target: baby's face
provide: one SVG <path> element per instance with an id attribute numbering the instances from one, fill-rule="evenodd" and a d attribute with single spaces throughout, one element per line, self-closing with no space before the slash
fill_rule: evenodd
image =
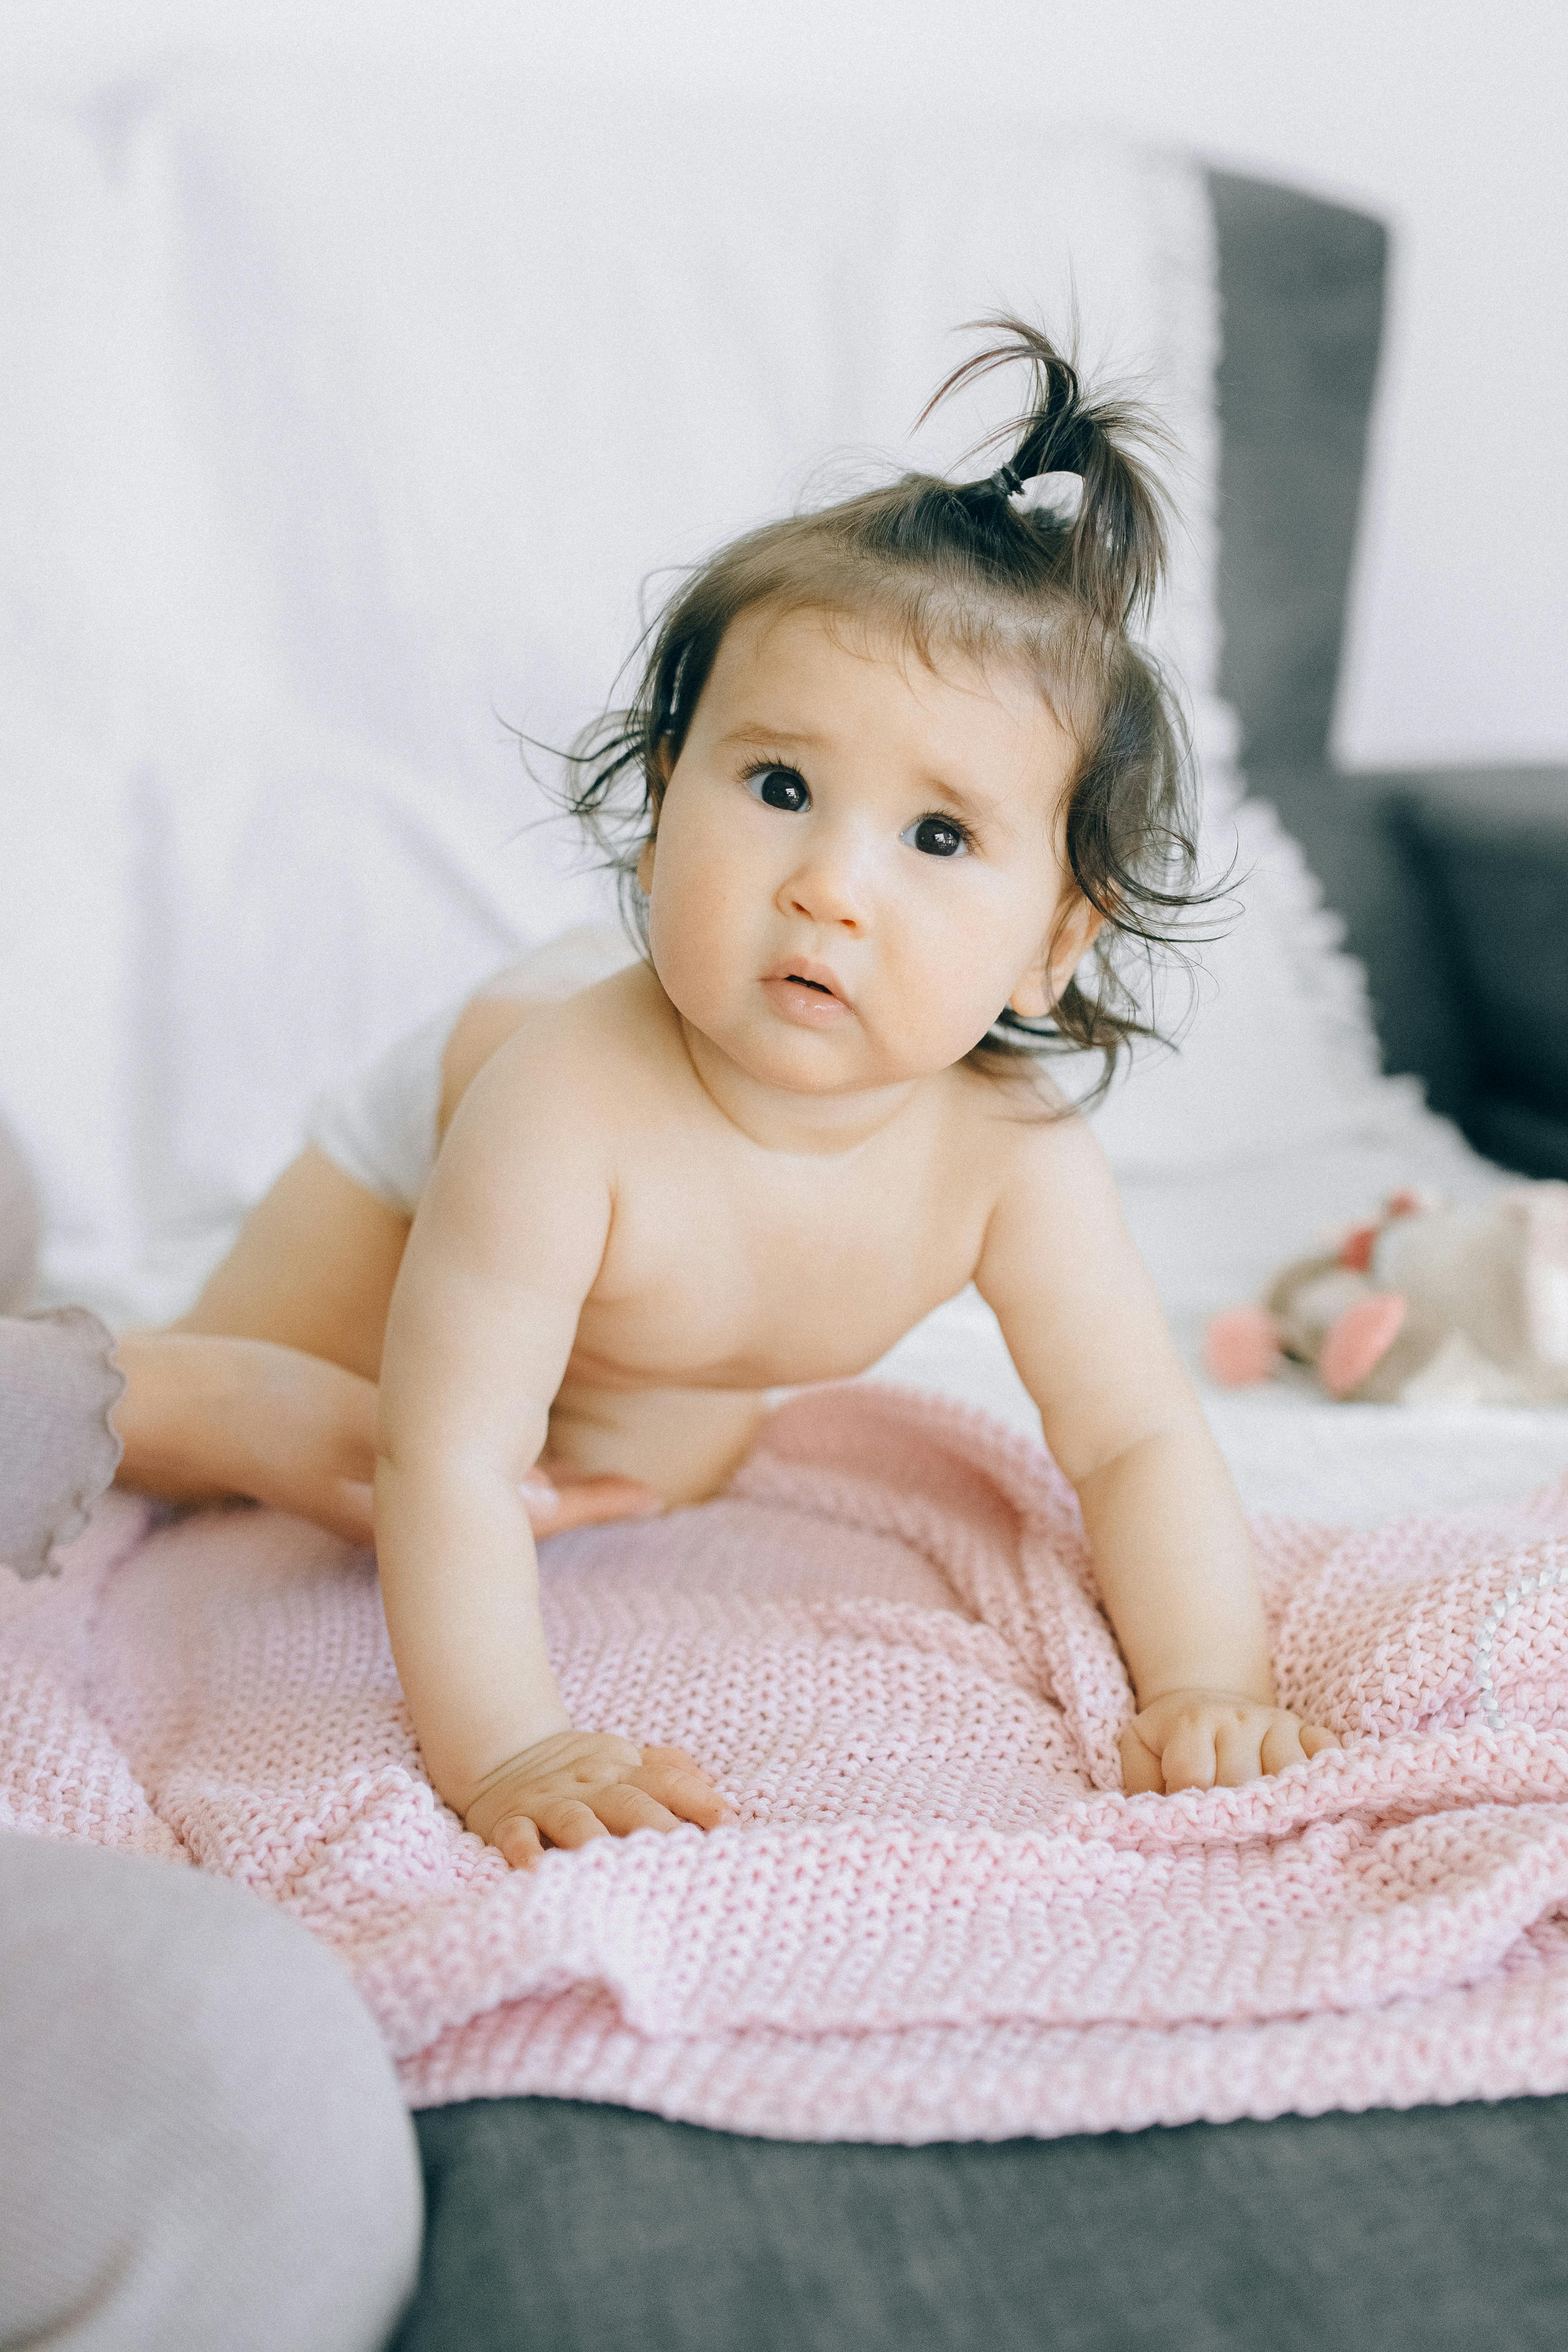
<path id="1" fill-rule="evenodd" d="M 726 634 L 667 789 L 658 831 L 639 870 L 649 893 L 652 957 L 664 990 L 683 1018 L 757 1082 L 809 1094 L 843 1093 L 918 1078 L 955 1064 L 978 1043 L 1006 1004 L 1037 1014 L 1052 1000 L 1087 942 L 1087 927 L 1076 923 L 1051 974 L 1043 966 L 1057 909 L 1084 907 L 1062 862 L 1062 804 L 1076 751 L 1023 672 L 945 656 L 937 671 L 852 619 L 760 609 L 743 614 Z"/>

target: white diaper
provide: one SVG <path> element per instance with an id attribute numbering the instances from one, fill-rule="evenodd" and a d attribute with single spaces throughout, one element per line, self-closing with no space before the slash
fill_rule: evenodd
<path id="1" fill-rule="evenodd" d="M 476 996 L 503 996 L 540 1002 L 563 1002 L 636 961 L 637 951 L 620 929 L 604 923 L 582 926 L 539 948 L 405 1036 L 341 1088 L 318 1096 L 307 1115 L 306 1139 L 359 1184 L 401 1213 L 412 1218 L 436 1164 L 444 1052 L 460 1013 Z"/>

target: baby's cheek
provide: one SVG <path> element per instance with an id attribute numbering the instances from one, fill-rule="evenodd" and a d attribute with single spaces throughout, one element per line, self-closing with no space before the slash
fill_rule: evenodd
<path id="1" fill-rule="evenodd" d="M 737 960 L 735 945 L 721 908 L 716 908 L 710 897 L 700 892 L 671 892 L 661 906 L 657 904 L 650 923 L 650 941 L 655 970 L 669 1001 L 682 1015 L 706 1033 L 722 1020 L 737 992 L 734 969 Z"/>
<path id="2" fill-rule="evenodd" d="M 977 940 L 966 931 L 955 939 L 934 935 L 917 944 L 889 970 L 879 995 L 889 1041 L 931 1068 L 955 1065 L 982 1040 L 1001 1013 L 1008 996 L 1009 982 L 993 940 Z"/>

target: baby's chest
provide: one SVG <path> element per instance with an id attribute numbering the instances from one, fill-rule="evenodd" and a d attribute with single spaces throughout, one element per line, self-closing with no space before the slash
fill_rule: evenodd
<path id="1" fill-rule="evenodd" d="M 602 1270 L 579 1322 L 580 1344 L 654 1378 L 753 1388 L 849 1376 L 874 1361 L 912 1325 L 972 1278 L 984 1234 L 986 1209 L 977 1188 L 921 1169 L 897 1181 L 873 1171 L 807 1175 L 798 1183 L 746 1181 L 742 1174 L 654 1165 L 622 1196 Z"/>

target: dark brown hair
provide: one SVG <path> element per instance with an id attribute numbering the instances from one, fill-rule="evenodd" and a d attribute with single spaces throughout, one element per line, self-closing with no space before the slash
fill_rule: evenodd
<path id="1" fill-rule="evenodd" d="M 1028 668 L 1079 753 L 1067 791 L 1066 854 L 1079 891 L 1105 920 L 1094 946 L 1043 1023 L 1005 1010 L 968 1060 L 1000 1076 L 1026 1055 L 1088 1048 L 1104 1055 L 1100 1092 L 1130 1039 L 1152 1034 L 1120 967 L 1129 946 L 1143 957 L 1180 935 L 1183 915 L 1212 895 L 1197 890 L 1190 759 L 1182 712 L 1157 663 L 1130 633 L 1151 611 L 1165 568 L 1166 531 L 1163 498 L 1137 449 L 1163 444 L 1163 432 L 1132 403 L 1088 394 L 1072 362 L 1040 331 L 1011 318 L 982 322 L 998 337 L 946 379 L 919 420 L 960 385 L 1014 362 L 1029 365 L 1032 394 L 1026 414 L 985 445 L 1012 442 L 1005 465 L 986 479 L 961 484 L 919 473 L 744 534 L 693 570 L 648 628 L 635 696 L 588 730 L 570 755 L 578 775 L 570 803 L 618 875 L 626 919 L 647 951 L 647 906 L 635 870 L 725 632 L 742 613 L 760 605 L 842 614 L 894 632 L 932 667 L 944 648 L 974 657 L 1004 656 Z M 1082 503 L 1070 520 L 1013 502 L 1023 481 L 1049 472 L 1079 476 Z"/>

